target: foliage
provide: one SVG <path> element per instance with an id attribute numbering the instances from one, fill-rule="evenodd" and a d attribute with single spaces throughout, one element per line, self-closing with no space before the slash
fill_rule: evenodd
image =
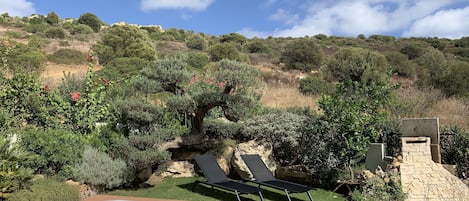
<path id="1" fill-rule="evenodd" d="M 218 43 L 210 47 L 209 53 L 211 61 L 219 61 L 223 59 L 241 61 L 240 53 L 239 52 L 234 43 Z"/>
<path id="2" fill-rule="evenodd" d="M 277 162 L 284 166 L 301 164 L 303 158 L 302 157 L 305 151 L 305 142 L 304 140 L 307 126 L 311 123 L 310 117 L 291 113 L 289 112 L 282 112 L 278 113 L 273 113 L 257 116 L 252 119 L 245 121 L 244 125 L 241 129 L 241 133 L 246 136 L 256 139 L 264 139 L 273 146 L 274 156 Z"/>
<path id="3" fill-rule="evenodd" d="M 150 173 L 157 169 L 158 165 L 162 164 L 170 159 L 170 153 L 166 151 L 158 150 L 156 146 L 157 144 L 162 142 L 160 137 L 160 133 L 157 132 L 153 133 L 149 133 L 131 134 L 128 138 L 122 139 L 116 139 L 111 145 L 109 151 L 109 155 L 114 158 L 118 158 L 126 162 L 131 171 L 131 173 L 128 181 L 135 184 L 139 184 L 145 181 L 149 178 L 147 177 L 138 176 L 143 172 L 150 170 Z"/>
<path id="4" fill-rule="evenodd" d="M 138 75 L 140 71 L 141 70 L 146 66 L 148 65 L 149 61 L 141 58 L 135 57 L 124 57 L 120 58 L 117 58 L 111 61 L 107 64 L 105 68 L 97 72 L 97 76 L 107 78 L 105 79 L 112 80 L 119 80 L 129 78 Z"/>
<path id="5" fill-rule="evenodd" d="M 357 71 L 357 74 L 349 77 L 337 84 L 337 88 L 333 94 L 323 96 L 319 101 L 319 107 L 323 111 L 323 115 L 317 122 L 313 124 L 307 138 L 307 150 L 309 150 L 305 157 L 305 163 L 313 169 L 326 172 L 336 169 L 349 168 L 360 160 L 366 153 L 369 143 L 376 141 L 382 134 L 381 128 L 386 121 L 386 114 L 383 109 L 386 105 L 392 92 L 397 87 L 389 83 L 390 76 L 379 72 Z M 371 59 L 366 59 L 364 63 L 356 64 L 358 68 L 367 69 L 372 69 L 376 63 Z"/>
<path id="6" fill-rule="evenodd" d="M 439 86 L 444 93 L 449 96 L 469 97 L 469 63 L 460 61 L 456 61 L 449 64 L 449 72 L 444 75 L 443 77 L 439 78 L 437 82 Z"/>
<path id="7" fill-rule="evenodd" d="M 48 38 L 55 38 L 64 39 L 66 35 L 65 31 L 62 28 L 58 27 L 53 27 L 49 28 L 45 33 L 45 36 Z"/>
<path id="8" fill-rule="evenodd" d="M 55 12 L 52 12 L 48 13 L 45 19 L 48 24 L 53 25 L 58 25 L 60 18 Z"/>
<path id="9" fill-rule="evenodd" d="M 17 191 L 28 186 L 31 178 L 32 178 L 32 171 L 19 165 L 19 164 L 28 157 L 20 151 L 17 146 L 12 144 L 10 139 L 0 135 L 0 199 L 8 198 L 12 193 Z"/>
<path id="10" fill-rule="evenodd" d="M 95 33 L 99 32 L 103 23 L 95 14 L 91 13 L 84 13 L 78 18 L 78 22 L 79 24 L 83 24 L 88 26 L 92 28 Z"/>
<path id="11" fill-rule="evenodd" d="M 157 124 L 163 114 L 163 109 L 160 107 L 151 104 L 142 100 L 119 100 L 114 104 L 112 109 L 114 114 L 117 121 L 122 124 L 125 131 L 125 133 L 140 132 L 149 132 L 153 128 L 154 124 Z"/>
<path id="12" fill-rule="evenodd" d="M 334 84 L 326 81 L 321 78 L 322 77 L 316 76 L 309 76 L 300 80 L 299 81 L 299 88 L 300 92 L 306 95 L 319 95 L 326 94 L 334 91 Z"/>
<path id="13" fill-rule="evenodd" d="M 208 44 L 208 42 L 202 35 L 198 34 L 196 35 L 192 35 L 186 38 L 186 46 L 191 49 L 198 50 L 204 50 L 207 48 Z"/>
<path id="14" fill-rule="evenodd" d="M 18 43 L 11 47 L 10 46 L 9 54 L 7 62 L 10 70 L 14 72 L 23 72 L 38 73 L 41 71 L 46 60 L 46 56 L 43 53 L 36 49 L 23 44 Z"/>
<path id="15" fill-rule="evenodd" d="M 48 60 L 49 61 L 58 64 L 69 64 L 67 65 L 74 64 L 84 64 L 84 58 L 86 58 L 87 54 L 74 49 L 59 49 L 52 54 L 47 56 Z"/>
<path id="16" fill-rule="evenodd" d="M 343 82 L 344 81 L 360 82 L 365 83 L 369 81 L 374 81 L 371 79 L 379 78 L 374 75 L 379 74 L 383 74 L 387 72 L 388 65 L 385 57 L 377 52 L 373 52 L 364 49 L 342 48 L 335 55 L 333 59 L 329 60 L 326 67 L 326 76 L 328 80 Z"/>
<path id="17" fill-rule="evenodd" d="M 401 76 L 412 78 L 415 76 L 416 72 L 414 64 L 412 64 L 409 60 L 407 56 L 399 52 L 393 51 L 389 52 L 388 51 L 385 55 L 388 62 L 391 65 L 393 73 L 395 73 Z"/>
<path id="18" fill-rule="evenodd" d="M 122 57 L 136 57 L 150 61 L 154 59 L 156 52 L 146 31 L 133 26 L 128 25 L 126 26 L 114 26 L 107 29 L 102 33 L 101 38 L 96 47 L 96 51 L 101 64 L 105 65 L 114 59 Z"/>
<path id="19" fill-rule="evenodd" d="M 28 46 L 35 49 L 40 49 L 44 47 L 45 47 L 45 46 L 47 42 L 47 40 L 41 37 L 36 35 L 32 35 L 29 39 L 28 42 Z"/>
<path id="20" fill-rule="evenodd" d="M 15 73 L 11 79 L 1 77 L 2 85 L 0 92 L 0 104 L 4 112 L 11 115 L 9 121 L 12 127 L 20 127 L 23 125 L 35 125 L 45 127 L 54 127 L 59 124 L 60 120 L 57 115 L 61 110 L 57 106 L 57 102 L 48 92 L 48 87 L 43 87 L 39 85 L 35 77 L 29 74 L 23 73 Z"/>
<path id="21" fill-rule="evenodd" d="M 268 47 L 267 46 L 262 40 L 258 39 L 247 43 L 246 45 L 246 49 L 247 49 L 249 53 L 264 53 L 268 51 Z"/>
<path id="22" fill-rule="evenodd" d="M 44 130 L 39 128 L 29 127 L 21 131 L 19 135 L 19 142 L 21 146 L 26 152 L 32 156 L 33 159 L 21 162 L 27 167 L 29 167 L 39 174 L 54 175 L 59 175 L 68 178 L 71 176 L 71 167 L 78 162 L 83 151 L 83 139 L 75 133 L 66 129 L 53 129 L 47 128 Z"/>
<path id="23" fill-rule="evenodd" d="M 247 40 L 246 37 L 240 34 L 236 33 L 228 33 L 230 34 L 225 34 L 219 37 L 219 41 L 222 43 L 232 43 L 237 44 L 242 46 L 242 45 L 246 43 Z"/>
<path id="24" fill-rule="evenodd" d="M 433 48 L 428 48 L 424 53 L 418 60 L 419 65 L 423 66 L 424 68 L 419 76 L 418 85 L 421 86 L 431 86 L 436 88 L 441 89 L 442 86 L 441 79 L 449 74 L 448 62 L 445 56 L 442 52 L 438 50 Z"/>
<path id="25" fill-rule="evenodd" d="M 306 72 L 319 69 L 319 68 L 324 57 L 323 53 L 320 47 L 315 40 L 310 39 L 306 38 L 300 38 L 302 39 L 295 40 L 289 43 L 284 49 L 281 54 L 280 61 L 285 64 L 285 68 L 290 70 L 295 69 L 300 70 Z"/>
<path id="26" fill-rule="evenodd" d="M 119 159 L 113 159 L 103 152 L 101 152 L 91 147 L 85 147 L 83 155 L 81 161 L 74 166 L 73 169 L 74 174 L 77 180 L 83 183 L 88 184 L 98 189 L 112 189 L 118 187 L 122 185 L 126 182 L 128 174 L 127 165 L 123 160 Z"/>
<path id="27" fill-rule="evenodd" d="M 456 40 L 455 46 L 458 47 L 465 48 L 469 48 L 469 37 L 463 37 L 458 40 Z"/>
<path id="28" fill-rule="evenodd" d="M 9 200 L 10 201 L 24 201 L 37 200 L 60 201 L 65 201 L 63 200 L 72 201 L 80 201 L 80 196 L 78 186 L 74 186 L 61 182 L 50 179 L 40 178 L 34 180 L 30 188 L 21 190 L 22 191 L 15 192 Z"/>
<path id="29" fill-rule="evenodd" d="M 188 52 L 187 55 L 186 61 L 189 66 L 192 67 L 200 69 L 202 69 L 209 63 L 209 59 L 206 53 L 198 52 Z"/>
<path id="30" fill-rule="evenodd" d="M 92 28 L 85 24 L 73 24 L 70 28 L 69 30 L 71 35 L 84 34 L 90 34 L 94 33 L 94 30 Z"/>
<path id="31" fill-rule="evenodd" d="M 236 122 L 232 122 L 221 119 L 209 119 L 205 121 L 204 126 L 205 135 L 209 137 L 211 139 L 230 139 L 247 140 L 246 136 L 244 139 L 240 135 L 240 131 L 242 127 L 241 123 Z"/>
<path id="32" fill-rule="evenodd" d="M 372 201 L 376 200 L 391 201 L 403 201 L 406 199 L 406 195 L 403 191 L 400 183 L 399 174 L 388 174 L 386 177 L 382 178 L 378 176 L 374 176 L 365 180 L 364 184 L 361 185 L 360 189 L 352 192 L 351 199 L 355 201 Z"/>
<path id="33" fill-rule="evenodd" d="M 424 49 L 420 46 L 416 44 L 409 44 L 405 46 L 399 51 L 403 54 L 407 55 L 407 57 L 411 60 L 417 59 L 418 58 L 424 54 Z"/>
<path id="34" fill-rule="evenodd" d="M 455 164 L 457 168 L 456 170 L 459 177 L 463 179 L 469 179 L 469 132 L 457 126 L 451 126 L 451 127 L 443 129 L 444 134 L 448 135 L 448 134 L 453 136 L 453 139 L 449 141 L 442 141 L 442 151 L 443 157 L 447 155 L 452 154 L 450 158 L 445 158 L 446 162 L 450 162 Z"/>

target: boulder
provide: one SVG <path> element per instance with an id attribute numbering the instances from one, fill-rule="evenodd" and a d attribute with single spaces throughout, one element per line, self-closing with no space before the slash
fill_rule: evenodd
<path id="1" fill-rule="evenodd" d="M 228 147 L 225 147 L 221 155 L 217 156 L 217 161 L 223 171 L 228 175 L 229 175 L 231 171 L 230 170 L 232 166 L 231 160 L 233 156 L 234 152 L 234 148 L 230 146 L 226 146 Z"/>
<path id="2" fill-rule="evenodd" d="M 249 170 L 240 156 L 244 154 L 258 154 L 270 170 L 274 174 L 276 168 L 276 164 L 273 158 L 273 154 L 272 145 L 268 143 L 260 141 L 251 140 L 245 143 L 241 143 L 236 146 L 231 162 L 235 172 L 243 179 L 253 179 L 252 175 Z"/>
<path id="3" fill-rule="evenodd" d="M 161 172 L 160 176 L 165 177 L 179 178 L 182 177 L 194 177 L 196 174 L 194 170 L 194 165 L 192 164 L 188 161 L 171 161 L 173 162 L 169 162 L 167 169 L 162 174 Z"/>

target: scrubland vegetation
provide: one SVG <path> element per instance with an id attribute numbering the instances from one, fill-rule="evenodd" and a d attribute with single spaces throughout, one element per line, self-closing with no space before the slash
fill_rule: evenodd
<path id="1" fill-rule="evenodd" d="M 454 139 L 443 146 L 444 151 L 454 153 L 450 163 L 457 164 L 459 178 L 466 179 L 469 174 L 469 98 L 469 37 L 452 40 L 441 38 L 398 38 L 380 35 L 349 37 L 318 35 L 299 38 L 248 38 L 235 33 L 215 36 L 174 28 L 162 31 L 154 27 L 140 27 L 129 25 L 110 26 L 102 23 L 95 14 L 87 13 L 74 20 L 62 19 L 52 12 L 45 16 L 21 18 L 4 14 L 0 16 L 0 123 L 0 197 L 14 200 L 28 197 L 32 191 L 43 195 L 44 184 L 52 188 L 68 188 L 52 182 L 74 179 L 102 190 L 139 186 L 148 176 L 171 159 L 171 152 L 156 148 L 161 144 L 182 136 L 202 152 L 214 148 L 203 139 L 231 139 L 238 143 L 254 139 L 261 139 L 273 145 L 275 161 L 282 166 L 301 165 L 319 181 L 313 185 L 330 189 L 344 171 L 361 164 L 370 142 L 386 142 L 391 156 L 397 154 L 398 145 L 390 140 L 399 137 L 399 123 L 401 118 L 416 117 L 439 117 L 442 133 L 453 134 Z M 46 67 L 50 70 L 55 64 L 87 69 L 83 75 L 65 73 L 57 84 L 42 81 Z M 380 188 L 382 181 L 369 181 L 364 187 L 367 192 L 374 191 L 393 200 L 402 198 L 394 193 L 400 187 Z M 364 192 L 355 192 L 354 199 L 365 200 L 371 195 Z M 71 196 L 64 200 L 75 200 L 73 189 L 67 189 L 62 196 Z M 38 174 L 44 175 L 46 181 L 31 179 Z M 228 121 L 215 121 L 221 117 Z"/>

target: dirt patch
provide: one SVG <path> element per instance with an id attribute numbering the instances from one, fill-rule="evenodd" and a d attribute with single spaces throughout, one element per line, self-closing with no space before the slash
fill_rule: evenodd
<path id="1" fill-rule="evenodd" d="M 64 76 L 64 75 L 68 74 L 73 75 L 84 78 L 88 69 L 88 67 L 86 64 L 74 65 L 57 64 L 49 62 L 48 61 L 45 65 L 45 70 L 41 73 L 40 78 L 42 84 L 51 86 L 49 87 L 54 87 L 58 85 L 61 81 Z M 102 69 L 102 66 L 96 66 L 92 69 L 95 71 Z"/>
<path id="2" fill-rule="evenodd" d="M 176 200 L 163 199 L 149 198 L 142 198 L 136 197 L 120 196 L 102 195 L 98 195 L 90 197 L 89 197 L 81 201 L 178 201 Z"/>

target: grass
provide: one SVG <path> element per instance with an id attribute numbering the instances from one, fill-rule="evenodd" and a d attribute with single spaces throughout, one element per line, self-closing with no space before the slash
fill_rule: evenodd
<path id="1" fill-rule="evenodd" d="M 147 188 L 135 190 L 118 190 L 107 193 L 111 195 L 127 196 L 153 198 L 171 199 L 193 201 L 211 201 L 222 200 L 227 201 L 236 200 L 236 195 L 232 192 L 223 190 L 216 188 L 213 189 L 207 185 L 201 184 L 197 185 L 194 192 L 191 191 L 193 183 L 196 179 L 203 179 L 196 176 L 196 178 L 167 178 L 155 186 Z M 310 191 L 314 200 L 331 201 L 343 201 L 346 199 L 339 194 L 333 192 L 320 189 L 314 189 Z M 278 190 L 265 187 L 263 187 L 263 195 L 266 201 L 283 200 L 287 199 L 283 191 Z M 291 194 L 292 201 L 308 200 L 306 192 L 299 194 Z M 242 200 L 248 200 L 252 201 L 256 200 L 260 200 L 258 196 L 250 194 L 246 195 L 244 194 L 240 196 Z"/>

